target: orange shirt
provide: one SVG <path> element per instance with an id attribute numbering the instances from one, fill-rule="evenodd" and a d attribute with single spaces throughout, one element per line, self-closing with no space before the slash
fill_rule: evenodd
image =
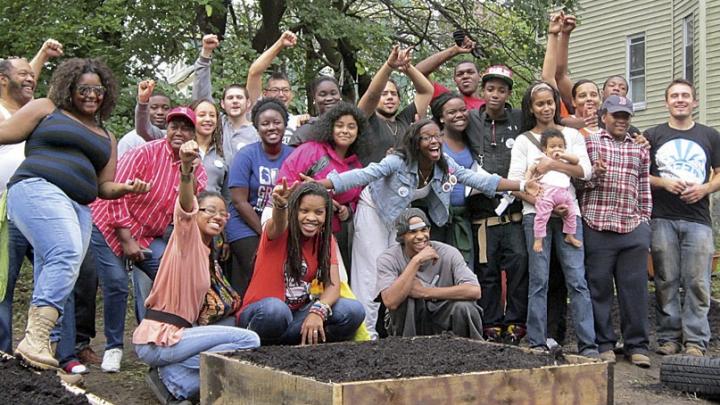
<path id="1" fill-rule="evenodd" d="M 203 304 L 206 294 L 210 287 L 209 259 L 210 248 L 204 244 L 195 218 L 198 212 L 198 202 L 194 199 L 192 212 L 184 212 L 177 199 L 174 212 L 174 230 L 167 245 L 149 296 L 144 303 L 147 308 L 170 313 L 181 317 L 191 323 L 195 323 Z M 133 344 L 153 343 L 159 346 L 172 346 L 181 339 L 183 329 L 167 323 L 144 319 L 136 329 L 133 335 Z"/>

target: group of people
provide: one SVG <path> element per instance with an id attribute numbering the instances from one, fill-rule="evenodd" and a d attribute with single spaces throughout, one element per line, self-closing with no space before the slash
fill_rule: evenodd
<path id="1" fill-rule="evenodd" d="M 287 31 L 250 66 L 246 83 L 226 85 L 217 106 L 212 86 L 211 64 L 220 41 L 206 34 L 195 68 L 191 105 L 177 107 L 147 79 L 138 83 L 135 129 L 117 141 L 102 125 L 112 112 L 119 91 L 111 72 L 101 60 L 72 58 L 61 62 L 53 73 L 47 98 L 32 99 L 37 76 L 47 58 L 62 56 L 62 45 L 49 39 L 32 62 L 19 58 L 0 60 L 0 163 L 1 185 L 0 270 L 9 276 L 0 310 L 0 351 L 12 352 L 12 294 L 24 257 L 33 263 L 35 283 L 24 336 L 13 352 L 35 368 L 60 368 L 64 379 L 88 372 L 86 363 L 99 364 L 106 373 L 120 371 L 128 297 L 132 280 L 138 325 L 132 339 L 138 357 L 151 367 L 145 379 L 161 403 L 196 402 L 199 390 L 199 352 L 254 348 L 261 344 L 304 344 L 452 332 L 459 336 L 518 345 L 526 336 L 529 347 L 545 350 L 562 339 L 568 296 L 580 354 L 613 362 L 620 339 L 626 358 L 639 367 L 650 367 L 647 276 L 648 250 L 652 251 L 657 308 L 657 353 L 704 355 L 709 343 L 710 260 L 713 252 L 708 195 L 720 189 L 720 134 L 692 119 L 696 91 L 690 82 L 675 79 L 665 90 L 669 121 L 641 133 L 630 124 L 634 111 L 623 76 L 610 76 L 601 89 L 590 80 L 569 81 L 566 53 L 575 17 L 558 14 L 551 16 L 542 79 L 527 87 L 519 110 L 507 104 L 514 84 L 512 69 L 502 65 L 489 66 L 481 75 L 473 61 L 463 59 L 453 69 L 457 93 L 429 79 L 432 73 L 455 56 L 469 54 L 476 45 L 468 38 L 413 65 L 411 50 L 393 47 L 357 105 L 342 100 L 340 84 L 333 77 L 319 76 L 308 87 L 312 114 L 291 115 L 288 110 L 298 84 L 278 72 L 262 77 L 284 49 L 296 45 L 296 35 Z M 102 361 L 88 345 L 95 332 L 95 292 L 102 287 L 106 344 Z M 392 74 L 405 74 L 414 85 L 414 97 L 400 106 L 410 92 L 399 87 Z M 620 310 L 621 340 L 612 326 L 612 307 L 616 295 Z"/>

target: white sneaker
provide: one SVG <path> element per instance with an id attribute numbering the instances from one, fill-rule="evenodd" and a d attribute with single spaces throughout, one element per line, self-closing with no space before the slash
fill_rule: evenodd
<path id="1" fill-rule="evenodd" d="M 114 348 L 105 351 L 104 353 L 103 360 L 101 366 L 102 371 L 112 373 L 120 371 L 120 366 L 123 354 L 122 348 Z"/>

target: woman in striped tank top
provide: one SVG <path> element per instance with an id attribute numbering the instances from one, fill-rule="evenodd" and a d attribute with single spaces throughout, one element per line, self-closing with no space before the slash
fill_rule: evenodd
<path id="1" fill-rule="evenodd" d="M 24 338 L 14 352 L 31 365 L 42 369 L 59 366 L 50 348 L 49 334 L 61 312 L 78 276 L 80 265 L 87 250 L 92 226 L 89 204 L 98 197 L 106 199 L 116 199 L 128 193 L 140 193 L 149 191 L 149 184 L 138 179 L 122 184 L 113 182 L 116 162 L 116 139 L 103 127 L 103 121 L 109 117 L 117 98 L 117 85 L 108 67 L 100 60 L 72 58 L 59 65 L 51 79 L 48 97 L 29 102 L 9 119 L 0 124 L 0 144 L 10 144 L 25 141 L 26 158 L 8 183 L 8 216 L 34 247 L 34 276 L 35 284 Z"/>

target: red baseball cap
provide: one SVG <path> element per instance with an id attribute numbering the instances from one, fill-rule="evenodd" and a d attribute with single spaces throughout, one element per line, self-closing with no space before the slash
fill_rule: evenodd
<path id="1" fill-rule="evenodd" d="M 501 79 L 507 83 L 511 90 L 513 86 L 513 75 L 512 71 L 507 66 L 503 65 L 494 65 L 487 68 L 484 72 L 481 80 L 483 85 L 489 80 L 493 78 Z"/>
<path id="2" fill-rule="evenodd" d="M 197 125 L 196 124 L 196 116 L 193 110 L 188 107 L 175 107 L 167 114 L 166 119 L 167 124 L 172 120 L 177 117 L 182 117 L 192 122 L 193 126 Z"/>

